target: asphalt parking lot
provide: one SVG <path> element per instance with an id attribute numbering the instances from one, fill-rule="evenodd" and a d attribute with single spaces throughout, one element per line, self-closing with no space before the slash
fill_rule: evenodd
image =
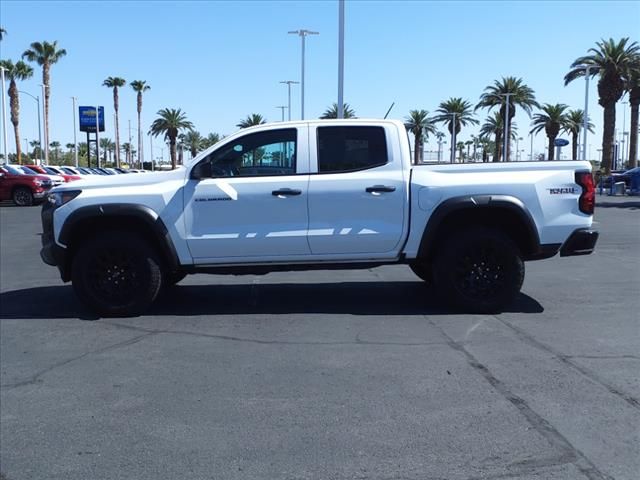
<path id="1" fill-rule="evenodd" d="M 40 262 L 39 209 L 0 205 L 0 469 L 7 480 L 37 479 L 640 479 L 640 199 L 602 197 L 595 216 L 601 235 L 595 255 L 528 263 L 523 293 L 510 310 L 500 315 L 465 315 L 446 309 L 406 267 L 397 266 L 358 271 L 271 274 L 263 277 L 191 276 L 165 294 L 149 314 L 138 318 L 95 319 L 76 302 L 71 287 L 60 282 L 57 270 Z"/>

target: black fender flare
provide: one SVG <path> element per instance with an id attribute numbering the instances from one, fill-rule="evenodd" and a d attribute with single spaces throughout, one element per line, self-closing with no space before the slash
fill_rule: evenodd
<path id="1" fill-rule="evenodd" d="M 163 221 L 154 210 L 144 205 L 124 203 L 108 203 L 80 207 L 69 215 L 62 226 L 59 237 L 59 242 L 64 245 L 69 245 L 75 233 L 76 227 L 84 221 L 90 219 L 127 217 L 134 218 L 142 223 L 152 231 L 163 256 L 167 262 L 167 266 L 172 270 L 178 269 L 180 265 L 176 249 L 172 239 Z"/>
<path id="2" fill-rule="evenodd" d="M 439 228 L 450 214 L 464 210 L 487 209 L 506 209 L 516 214 L 519 219 L 526 229 L 529 240 L 530 251 L 526 253 L 525 258 L 539 253 L 541 249 L 539 236 L 534 219 L 526 205 L 518 198 L 508 195 L 468 195 L 449 198 L 438 205 L 430 217 L 423 233 L 418 253 L 418 258 L 428 258 L 436 241 Z"/>

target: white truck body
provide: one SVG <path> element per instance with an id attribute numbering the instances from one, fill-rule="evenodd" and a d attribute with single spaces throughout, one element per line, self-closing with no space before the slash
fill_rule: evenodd
<path id="1" fill-rule="evenodd" d="M 519 230 L 528 229 L 529 239 L 519 238 L 523 259 L 544 258 L 556 253 L 574 232 L 591 228 L 593 216 L 580 204 L 586 187 L 576 183 L 576 172 L 591 172 L 590 163 L 577 161 L 439 164 L 412 165 L 406 128 L 401 121 L 360 119 L 274 123 L 241 130 L 202 152 L 182 167 L 169 172 L 87 178 L 53 190 L 53 194 L 74 190 L 82 193 L 51 211 L 44 230 L 51 230 L 48 240 L 54 243 L 59 256 L 71 248 L 69 232 L 63 232 L 72 217 L 109 216 L 109 211 L 125 212 L 128 205 L 141 209 L 163 225 L 176 257 L 175 267 L 214 267 L 296 265 L 314 267 L 336 264 L 414 262 L 425 256 L 429 226 L 435 216 L 464 207 L 506 207 L 489 217 L 492 224 L 502 218 L 500 213 L 515 209 L 528 225 Z M 346 171 L 324 172 L 319 166 L 319 132 L 349 132 L 354 128 L 383 130 L 386 157 L 383 164 Z M 276 136 L 285 131 L 295 142 L 289 142 L 271 157 L 283 159 L 286 151 L 295 168 L 277 170 L 275 175 L 264 174 L 255 164 L 243 167 L 249 175 L 229 173 L 203 177 L 197 173 L 201 165 L 236 148 L 255 134 Z M 365 141 L 342 139 L 357 150 Z M 591 253 L 589 247 L 569 254 Z M 531 243 L 531 252 L 524 247 L 522 241 Z M 260 149 L 251 152 L 254 160 Z"/>

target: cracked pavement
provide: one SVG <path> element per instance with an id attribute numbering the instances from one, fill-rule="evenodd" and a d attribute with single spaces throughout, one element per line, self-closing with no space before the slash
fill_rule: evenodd
<path id="1" fill-rule="evenodd" d="M 528 263 L 523 295 L 502 315 L 465 315 L 445 308 L 406 267 L 396 266 L 363 271 L 278 273 L 260 277 L 191 276 L 165 293 L 147 316 L 97 320 L 77 304 L 70 286 L 61 283 L 55 270 L 39 259 L 39 209 L 0 206 L 0 471 L 5 479 L 247 479 L 635 479 L 640 478 L 640 303 L 638 293 L 640 282 L 640 201 L 602 197 L 595 216 L 601 236 L 596 255 Z"/>

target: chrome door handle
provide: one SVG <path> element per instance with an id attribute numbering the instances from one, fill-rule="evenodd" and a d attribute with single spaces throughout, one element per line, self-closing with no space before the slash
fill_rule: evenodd
<path id="1" fill-rule="evenodd" d="M 397 187 L 391 186 L 379 185 L 375 185 L 366 188 L 366 192 L 369 193 L 395 192 L 396 188 Z"/>
<path id="2" fill-rule="evenodd" d="M 302 191 L 298 189 L 283 188 L 283 189 L 276 190 L 272 191 L 272 195 L 275 196 L 294 196 L 301 195 Z"/>

